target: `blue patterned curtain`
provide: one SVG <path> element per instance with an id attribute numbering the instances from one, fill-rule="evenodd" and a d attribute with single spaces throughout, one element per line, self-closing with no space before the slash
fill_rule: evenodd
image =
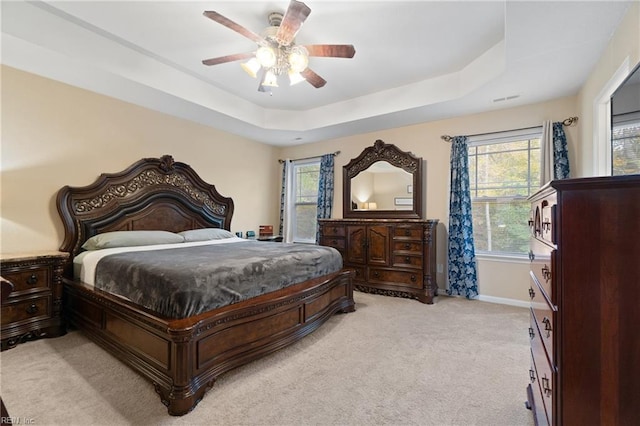
<path id="1" fill-rule="evenodd" d="M 568 155 L 567 141 L 562 122 L 553 122 L 553 161 L 554 179 L 564 179 L 570 177 L 570 169 Z"/>
<path id="2" fill-rule="evenodd" d="M 461 295 L 470 299 L 477 298 L 478 294 L 476 262 L 473 233 L 472 208 L 469 184 L 468 155 L 467 136 L 458 136 L 453 138 L 451 148 L 450 167 L 451 171 L 449 219 L 448 258 L 448 273 L 449 287 L 446 294 L 453 295 Z"/>
<path id="3" fill-rule="evenodd" d="M 320 164 L 319 183 L 317 210 L 317 219 L 327 218 L 331 218 L 333 201 L 334 185 L 334 153 L 322 155 Z M 319 243 L 319 225 L 316 231 L 316 243 Z"/>
<path id="4" fill-rule="evenodd" d="M 282 161 L 282 174 L 281 189 L 280 212 L 279 235 L 284 237 L 284 221 L 285 209 L 286 189 L 286 185 L 287 169 L 289 165 L 289 160 Z"/>

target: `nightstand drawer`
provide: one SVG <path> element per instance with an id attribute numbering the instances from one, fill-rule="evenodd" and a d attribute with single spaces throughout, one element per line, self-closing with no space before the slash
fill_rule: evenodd
<path id="1" fill-rule="evenodd" d="M 2 306 L 1 311 L 1 323 L 3 327 L 9 324 L 16 323 L 37 318 L 50 316 L 51 296 L 44 296 L 42 297 L 32 298 L 12 303 L 8 303 Z"/>
<path id="2" fill-rule="evenodd" d="M 10 269 L 2 269 L 2 276 L 14 284 L 14 289 L 9 297 L 14 298 L 28 292 L 36 291 L 49 290 L 51 285 L 50 268 L 46 267 L 38 267 L 36 268 L 16 270 L 12 272 Z"/>

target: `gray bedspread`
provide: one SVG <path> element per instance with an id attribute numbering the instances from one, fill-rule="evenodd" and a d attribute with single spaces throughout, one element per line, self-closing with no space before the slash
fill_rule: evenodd
<path id="1" fill-rule="evenodd" d="M 342 268 L 342 256 L 333 248 L 319 246 L 248 241 L 243 242 L 115 254 L 107 256 L 100 260 L 96 268 L 95 287 L 127 298 L 166 317 L 175 318 L 184 318 L 273 291 L 317 277 L 338 271 Z"/>

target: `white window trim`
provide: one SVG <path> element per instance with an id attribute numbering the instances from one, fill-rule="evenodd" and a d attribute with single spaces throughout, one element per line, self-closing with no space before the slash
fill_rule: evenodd
<path id="1" fill-rule="evenodd" d="M 603 87 L 599 94 L 595 97 L 593 108 L 593 176 L 609 176 L 612 174 L 611 141 L 611 97 L 615 91 L 628 76 L 631 71 L 630 64 L 630 58 L 627 56 L 610 79 Z"/>
<path id="2" fill-rule="evenodd" d="M 315 157 L 311 158 L 307 158 L 302 160 L 292 160 L 288 169 L 288 173 L 286 187 L 287 201 L 286 206 L 287 212 L 286 216 L 289 220 L 286 221 L 284 225 L 285 231 L 285 241 L 290 242 L 308 244 L 315 244 L 315 239 L 311 240 L 303 239 L 296 239 L 293 232 L 295 225 L 295 193 L 294 189 L 295 179 L 295 170 L 297 166 L 301 166 L 318 163 L 321 161 L 321 157 Z"/>
<path id="3" fill-rule="evenodd" d="M 533 127 L 508 131 L 488 133 L 469 137 L 467 141 L 469 147 L 473 147 L 487 145 L 491 145 L 499 143 L 506 143 L 525 140 L 542 138 L 542 126 L 531 126 Z M 526 254 L 479 250 L 476 250 L 476 259 L 485 260 L 514 263 L 530 263 Z M 472 195 L 471 199 L 473 203 L 474 198 Z"/>

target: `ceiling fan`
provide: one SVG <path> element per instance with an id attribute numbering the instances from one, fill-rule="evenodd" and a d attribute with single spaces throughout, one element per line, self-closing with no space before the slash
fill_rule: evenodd
<path id="1" fill-rule="evenodd" d="M 291 0 L 285 15 L 276 12 L 269 14 L 269 26 L 259 35 L 214 11 L 205 11 L 203 15 L 233 30 L 258 44 L 257 51 L 235 54 L 203 60 L 203 64 L 208 66 L 248 59 L 246 63 L 241 64 L 242 68 L 250 75 L 255 78 L 260 77 L 259 91 L 270 92 L 272 87 L 278 87 L 278 77 L 287 73 L 292 85 L 305 80 L 317 88 L 323 87 L 327 82 L 308 67 L 309 57 L 325 57 L 352 58 L 355 54 L 355 49 L 353 45 L 320 44 L 308 45 L 298 45 L 294 44 L 294 38 L 312 10 L 304 3 L 296 0 Z"/>

